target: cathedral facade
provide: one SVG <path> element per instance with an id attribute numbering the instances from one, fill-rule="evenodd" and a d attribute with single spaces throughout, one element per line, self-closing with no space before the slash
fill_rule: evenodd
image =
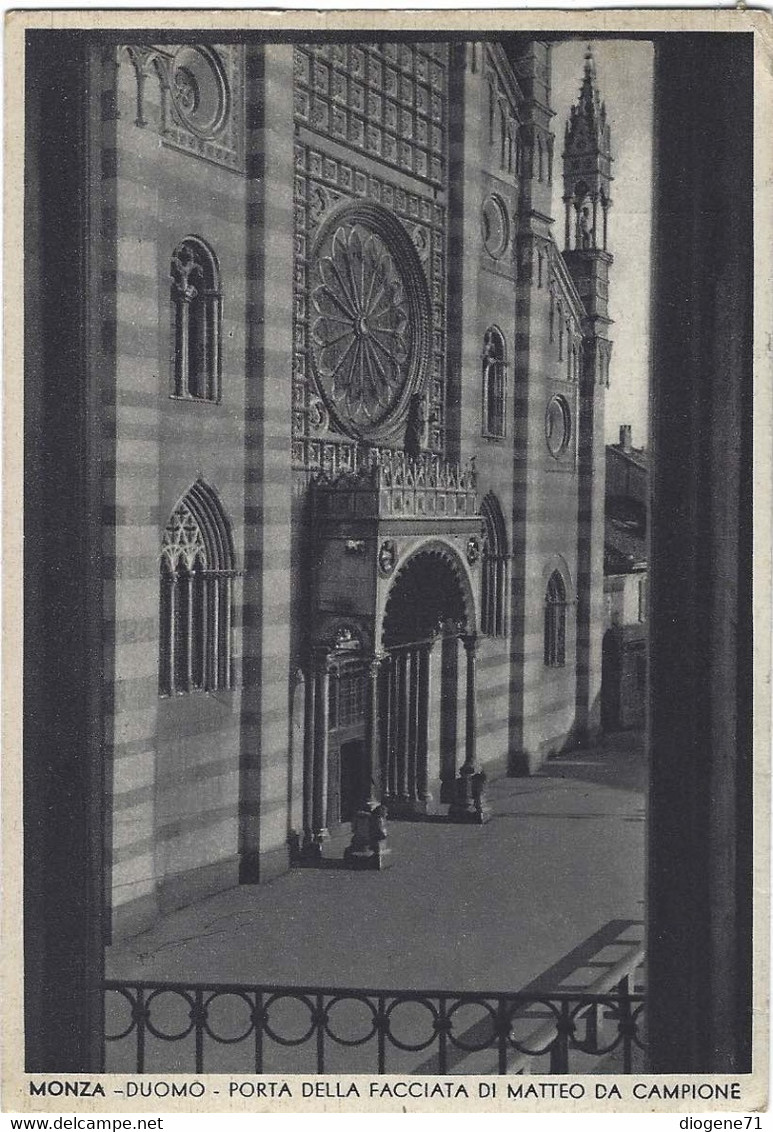
<path id="1" fill-rule="evenodd" d="M 164 910 L 232 884 L 258 882 L 324 853 L 330 831 L 380 807 L 397 820 L 438 809 L 461 821 L 479 818 L 481 775 L 530 773 L 552 754 L 592 741 L 599 727 L 604 607 L 604 399 L 610 361 L 608 214 L 612 179 L 610 133 L 590 51 L 559 152 L 554 144 L 550 44 L 514 34 L 491 42 L 172 43 L 101 47 L 90 63 L 87 325 L 102 398 L 105 731 L 110 893 L 115 932 L 136 931 Z M 553 217 L 553 180 L 562 185 L 563 215 Z"/>

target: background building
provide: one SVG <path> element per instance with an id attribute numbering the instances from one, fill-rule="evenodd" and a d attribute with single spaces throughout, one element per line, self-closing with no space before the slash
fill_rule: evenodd
<path id="1" fill-rule="evenodd" d="M 622 425 L 620 429 L 620 443 L 606 448 L 606 499 L 604 565 L 605 616 L 602 669 L 602 724 L 605 731 L 644 727 L 647 675 L 647 559 L 648 459 L 646 450 L 632 447 L 630 425 Z"/>

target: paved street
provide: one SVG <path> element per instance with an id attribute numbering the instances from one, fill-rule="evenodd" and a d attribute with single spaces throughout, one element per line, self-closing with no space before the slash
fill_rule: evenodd
<path id="1" fill-rule="evenodd" d="M 620 945 L 643 938 L 645 760 L 642 737 L 628 733 L 608 737 L 602 747 L 552 761 L 535 778 L 502 779 L 489 785 L 493 819 L 482 828 L 431 821 L 389 823 L 393 867 L 381 873 L 355 873 L 337 866 L 349 837 L 342 834 L 327 844 L 328 867 L 293 871 L 266 885 L 233 889 L 169 915 L 152 930 L 107 950 L 107 977 L 440 989 L 512 990 L 590 985 L 606 963 L 620 957 Z"/>

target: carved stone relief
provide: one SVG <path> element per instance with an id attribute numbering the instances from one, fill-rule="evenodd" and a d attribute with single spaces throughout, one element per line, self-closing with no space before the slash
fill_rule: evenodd
<path id="1" fill-rule="evenodd" d="M 445 180 L 444 124 L 446 117 L 446 69 L 447 47 L 443 44 L 341 43 L 297 46 L 294 51 L 295 115 L 299 123 L 388 163 L 399 170 L 439 185 Z"/>
<path id="2" fill-rule="evenodd" d="M 160 84 L 162 103 L 161 135 L 165 144 L 240 172 L 244 170 L 243 54 L 240 44 L 211 46 L 183 44 L 166 46 L 127 46 L 118 50 L 125 51 L 134 68 L 137 85 L 137 126 L 144 127 L 148 124 L 145 114 L 145 96 L 147 80 L 153 79 Z"/>

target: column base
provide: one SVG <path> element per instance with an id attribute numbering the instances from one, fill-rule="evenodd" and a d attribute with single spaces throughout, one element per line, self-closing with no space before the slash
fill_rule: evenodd
<path id="1" fill-rule="evenodd" d="M 367 803 L 357 812 L 352 823 L 352 840 L 344 853 L 344 863 L 352 869 L 383 870 L 391 863 L 391 851 L 386 845 L 386 812 L 384 806 Z"/>
<path id="2" fill-rule="evenodd" d="M 432 799 L 429 794 L 426 798 L 420 799 L 385 799 L 384 803 L 389 819 L 409 819 L 427 814 Z"/>
<path id="3" fill-rule="evenodd" d="M 353 870 L 367 870 L 382 871 L 392 865 L 391 849 L 387 847 L 380 847 L 374 850 L 355 850 L 351 845 L 343 852 L 345 865 Z"/>
<path id="4" fill-rule="evenodd" d="M 448 818 L 450 822 L 484 825 L 491 818 L 491 811 L 485 801 L 484 792 L 486 777 L 483 772 L 477 772 L 472 768 L 462 768 L 453 785 L 454 790 L 453 799 L 449 807 Z"/>
<path id="5" fill-rule="evenodd" d="M 302 841 L 298 839 L 294 847 L 294 851 L 291 859 L 294 866 L 312 865 L 323 859 L 323 843 L 329 836 L 328 830 L 324 830 L 310 837 L 306 835 Z"/>

